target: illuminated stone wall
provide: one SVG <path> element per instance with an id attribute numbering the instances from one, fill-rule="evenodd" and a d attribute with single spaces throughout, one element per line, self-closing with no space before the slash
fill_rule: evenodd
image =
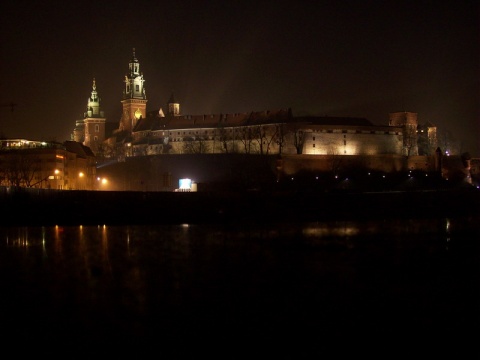
<path id="1" fill-rule="evenodd" d="M 400 155 L 377 155 L 371 156 L 355 155 L 351 156 L 330 154 L 332 155 L 308 155 L 282 156 L 281 165 L 281 172 L 285 175 L 292 175 L 302 171 L 317 172 L 322 172 L 341 171 L 347 169 L 358 168 L 375 171 L 380 171 L 388 173 L 407 169 L 406 158 Z"/>
<path id="2" fill-rule="evenodd" d="M 270 126 L 267 130 L 263 139 L 263 150 L 260 146 L 260 138 L 245 139 L 242 128 L 234 128 L 227 138 L 218 133 L 219 129 L 182 129 L 171 131 L 166 134 L 156 136 L 154 132 L 141 132 L 134 133 L 134 147 L 133 156 L 149 155 L 166 153 L 173 154 L 203 153 L 216 154 L 226 153 L 275 154 L 280 153 L 279 141 L 275 134 L 275 126 Z M 352 128 L 347 129 L 341 128 L 304 129 L 302 137 L 301 153 L 308 155 L 355 155 L 402 154 L 403 144 L 402 132 L 397 128 L 378 128 L 374 130 L 370 128 L 360 130 Z M 284 137 L 281 154 L 297 154 L 293 133 L 287 133 Z"/>
<path id="3" fill-rule="evenodd" d="M 389 154 L 401 154 L 403 144 L 402 135 L 394 131 L 372 131 L 368 130 L 362 131 L 337 129 L 327 130 L 312 130 L 304 133 L 304 141 L 302 153 L 308 155 L 327 155 L 331 154 L 342 155 L 366 155 Z"/>

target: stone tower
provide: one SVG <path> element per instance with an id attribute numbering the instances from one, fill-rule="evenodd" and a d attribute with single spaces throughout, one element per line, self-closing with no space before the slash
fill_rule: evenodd
<path id="1" fill-rule="evenodd" d="M 97 92 L 95 78 L 93 82 L 91 95 L 88 99 L 87 104 L 87 108 L 84 114 L 83 124 L 84 132 L 83 144 L 91 149 L 95 155 L 99 151 L 100 145 L 105 139 L 105 121 L 106 121 L 103 110 L 101 108 L 101 100 Z"/>
<path id="2" fill-rule="evenodd" d="M 180 105 L 179 103 L 175 101 L 174 94 L 172 93 L 170 98 L 167 104 L 168 111 L 168 115 L 171 116 L 179 116 L 180 114 Z"/>
<path id="3" fill-rule="evenodd" d="M 140 71 L 140 65 L 135 55 L 135 47 L 133 50 L 133 55 L 129 63 L 129 67 L 128 72 L 125 76 L 124 83 L 123 98 L 122 102 L 123 110 L 119 129 L 131 133 L 140 118 L 145 118 L 146 114 L 146 106 L 147 100 L 145 91 L 143 74 Z"/>

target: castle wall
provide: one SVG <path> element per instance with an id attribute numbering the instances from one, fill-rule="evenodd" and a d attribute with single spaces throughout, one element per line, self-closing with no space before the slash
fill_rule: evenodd
<path id="1" fill-rule="evenodd" d="M 133 155 L 135 156 L 167 153 L 172 154 L 203 153 L 215 154 L 230 153 L 269 154 L 280 154 L 279 137 L 275 125 L 268 127 L 264 127 L 265 132 L 262 136 L 262 146 L 259 138 L 245 133 L 249 127 L 240 127 L 232 129 L 226 129 L 228 135 L 220 135 L 218 129 L 182 129 L 178 131 L 161 132 L 157 131 L 143 131 L 133 133 L 134 148 Z M 360 130 L 353 128 L 347 130 L 337 129 L 325 129 L 308 129 L 303 132 L 303 138 L 302 153 L 308 155 L 366 155 L 389 154 L 402 154 L 403 140 L 401 131 L 396 128 L 386 130 L 382 128 L 373 130 L 369 128 Z M 294 142 L 294 133 L 290 132 L 284 135 L 281 154 L 297 154 Z"/>
<path id="2" fill-rule="evenodd" d="M 304 133 L 304 141 L 302 153 L 308 155 L 325 155 L 329 154 L 346 155 L 365 155 L 388 154 L 401 154 L 403 141 L 402 135 L 393 131 L 373 131 L 367 130 L 363 131 L 359 130 L 345 130 L 338 129 L 334 130 L 309 131 Z"/>
<path id="3" fill-rule="evenodd" d="M 281 158 L 281 172 L 285 175 L 292 175 L 301 171 L 318 172 L 347 171 L 350 169 L 362 169 L 374 171 L 379 171 L 388 173 L 405 170 L 407 167 L 406 157 L 399 155 L 387 155 L 375 155 L 371 156 L 359 155 L 347 156 L 349 155 L 296 155 L 292 156 L 286 155 Z"/>

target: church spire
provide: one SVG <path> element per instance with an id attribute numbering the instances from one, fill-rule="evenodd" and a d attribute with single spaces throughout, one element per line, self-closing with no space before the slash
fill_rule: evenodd
<path id="1" fill-rule="evenodd" d="M 124 79 L 125 87 L 123 95 L 123 99 L 146 99 L 144 84 L 145 80 L 143 79 L 143 75 L 140 71 L 140 65 L 138 60 L 135 54 L 135 48 L 133 48 L 133 55 L 129 63 L 128 72 Z"/>
<path id="2" fill-rule="evenodd" d="M 84 115 L 85 118 L 99 117 L 103 118 L 104 116 L 103 112 L 100 105 L 101 101 L 101 100 L 98 95 L 96 88 L 96 81 L 94 77 L 93 80 L 91 95 L 88 99 L 87 102 L 87 107 L 86 111 Z"/>

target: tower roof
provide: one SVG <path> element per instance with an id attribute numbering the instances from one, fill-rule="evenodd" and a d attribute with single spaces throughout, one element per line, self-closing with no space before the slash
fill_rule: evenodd
<path id="1" fill-rule="evenodd" d="M 177 103 L 175 100 L 174 95 L 173 91 L 168 102 L 169 104 L 173 103 Z"/>

